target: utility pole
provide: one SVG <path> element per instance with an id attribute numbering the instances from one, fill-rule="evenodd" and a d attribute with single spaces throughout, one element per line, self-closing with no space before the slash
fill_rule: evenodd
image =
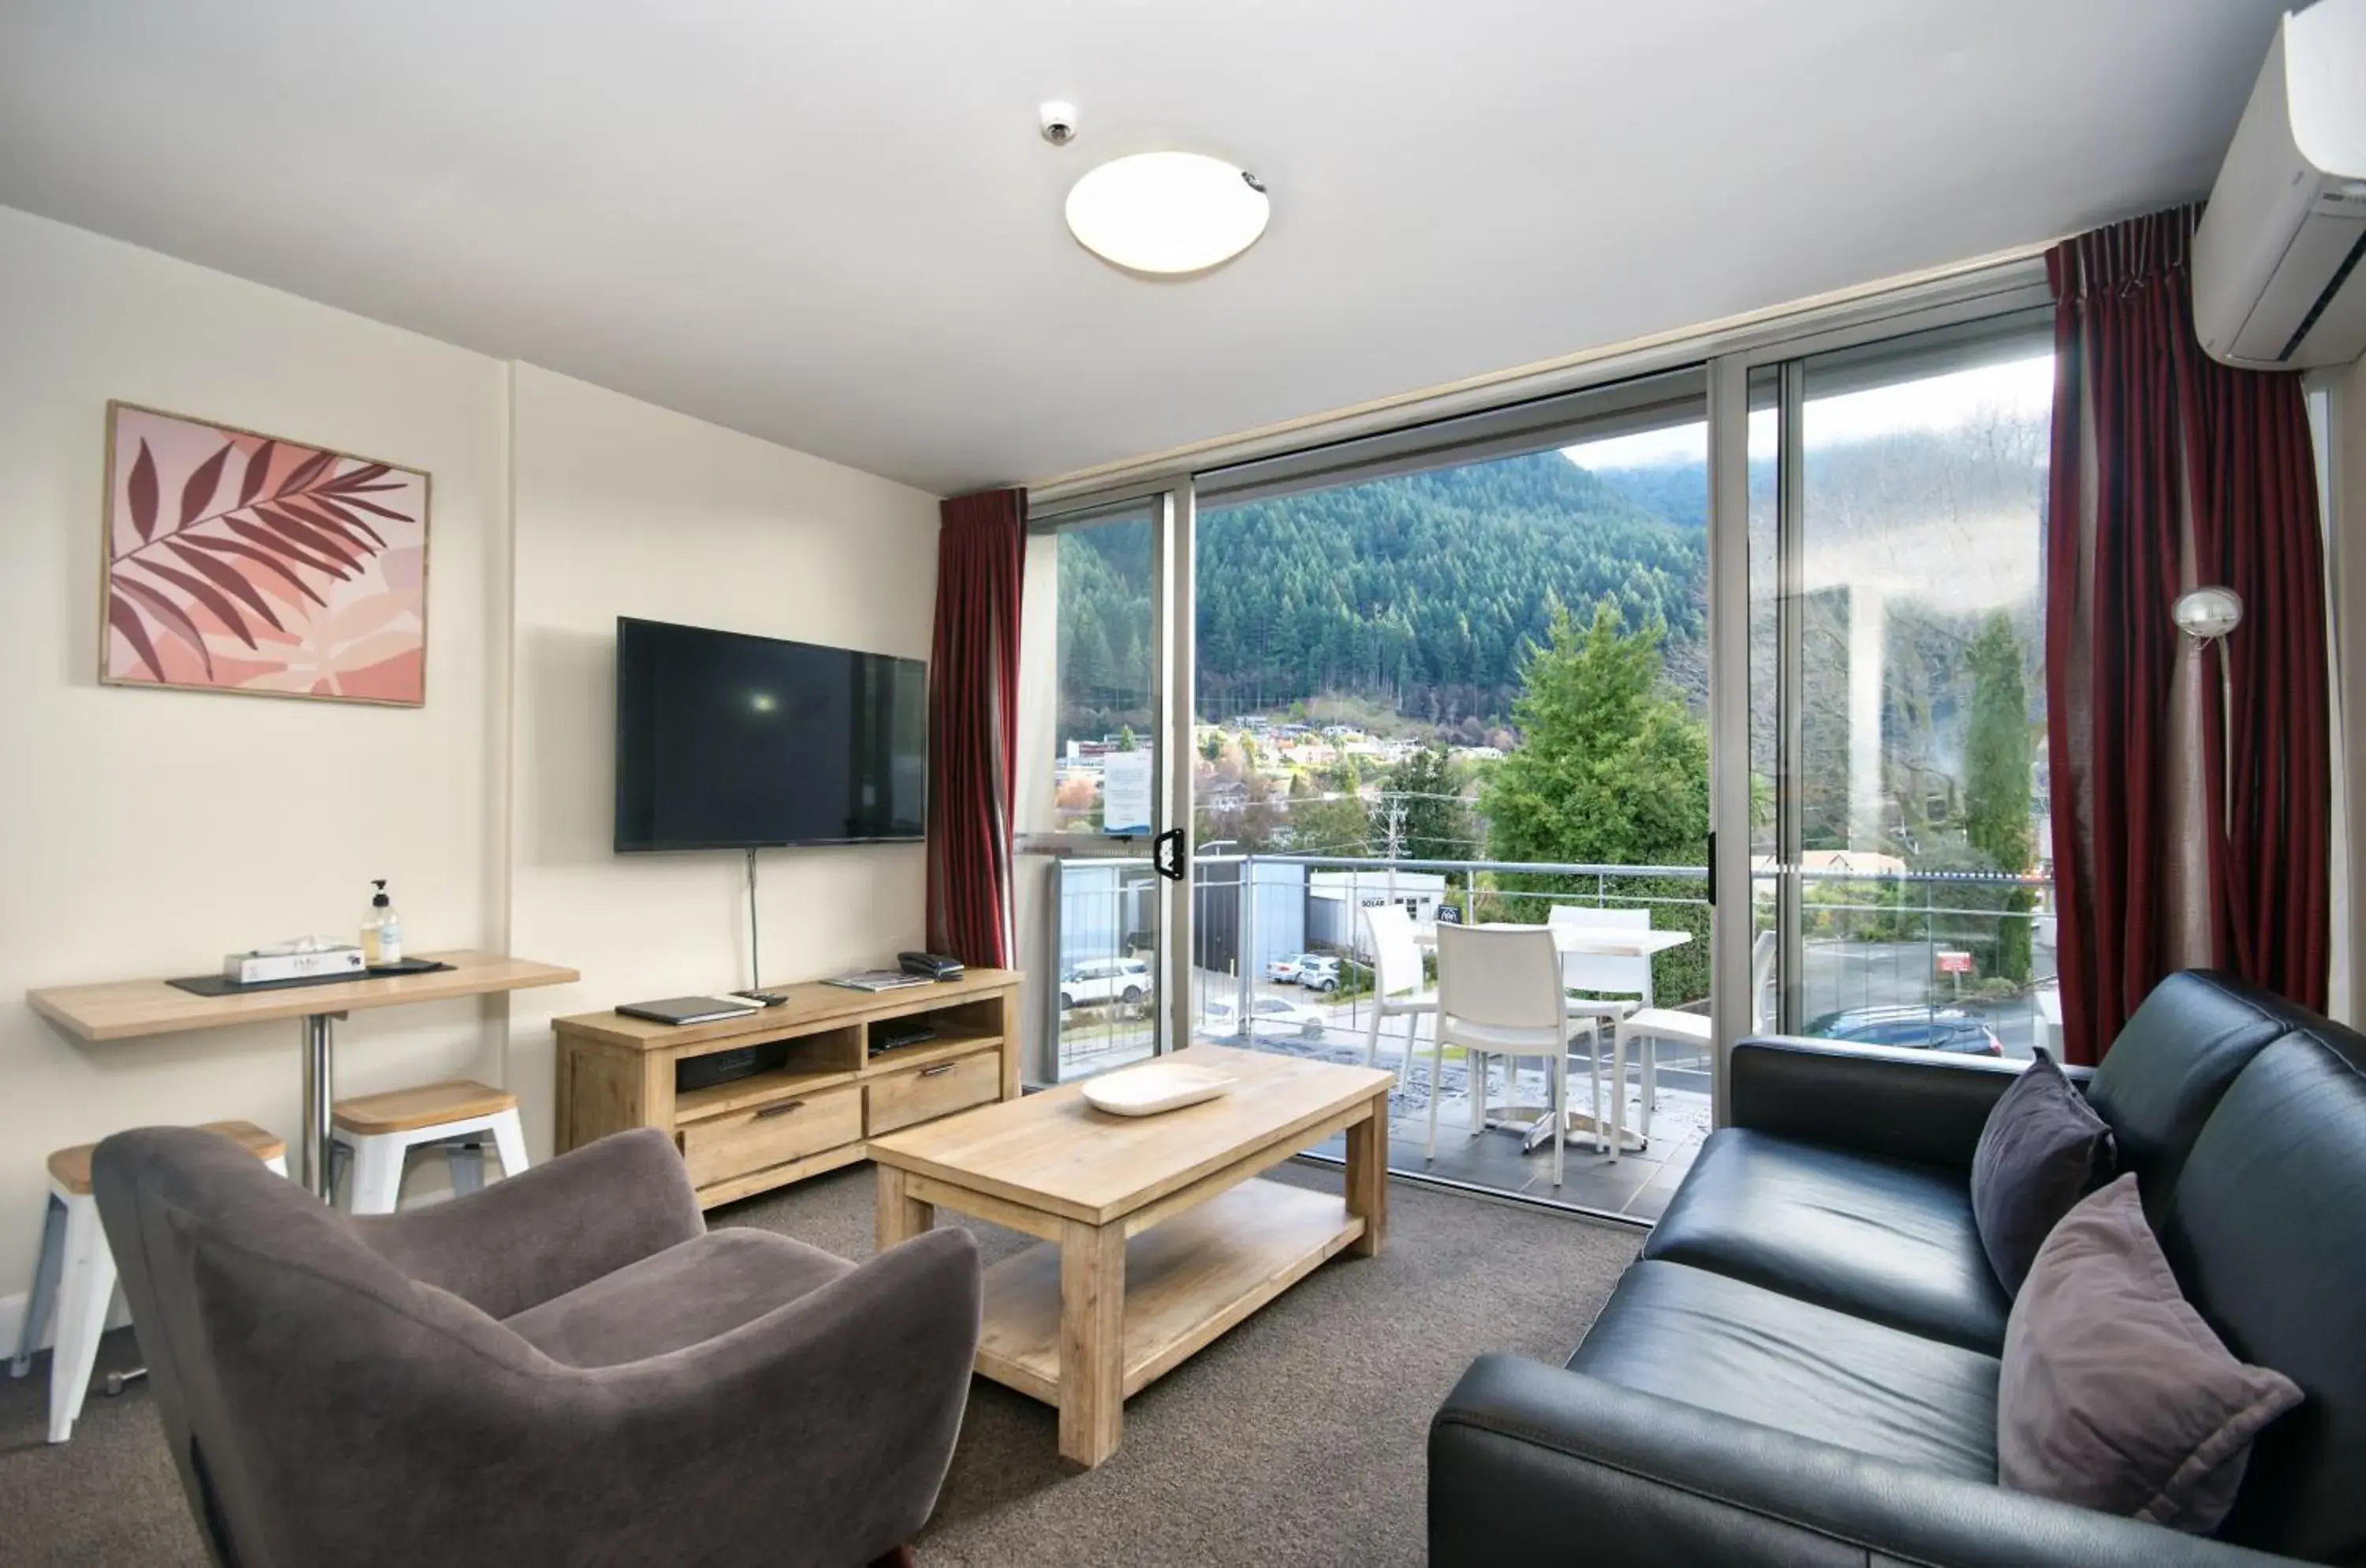
<path id="1" fill-rule="evenodd" d="M 1386 831 L 1387 895 L 1389 903 L 1393 907 L 1397 901 L 1397 864 L 1403 846 L 1403 833 L 1408 818 L 1408 809 L 1402 796 L 1384 795 L 1381 798 L 1385 804 Z"/>

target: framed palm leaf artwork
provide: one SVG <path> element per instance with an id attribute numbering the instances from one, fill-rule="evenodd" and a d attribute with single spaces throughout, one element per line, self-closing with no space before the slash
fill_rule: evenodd
<path id="1" fill-rule="evenodd" d="M 107 404 L 107 477 L 100 634 L 103 682 L 402 705 L 423 704 L 430 475 L 422 471 L 118 401 Z"/>

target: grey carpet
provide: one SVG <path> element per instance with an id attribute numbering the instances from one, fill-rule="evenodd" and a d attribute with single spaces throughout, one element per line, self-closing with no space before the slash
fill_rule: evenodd
<path id="1" fill-rule="evenodd" d="M 1056 1460 L 1053 1412 L 997 1385 L 977 1380 L 939 1512 L 917 1547 L 921 1568 L 1066 1565 L 1415 1564 L 1425 1560 L 1425 1438 L 1428 1416 L 1472 1356 L 1496 1348 L 1559 1361 L 1577 1343 L 1640 1243 L 1634 1231 L 1393 1182 L 1388 1247 L 1379 1259 L 1335 1259 L 1126 1405 L 1123 1447 L 1110 1462 L 1081 1474 Z M 43 1443 L 46 1356 L 24 1382 L 0 1382 L 0 1558 L 30 1563 L 191 1565 L 205 1562 L 143 1386 L 111 1400 L 94 1391 L 70 1445 Z M 761 1225 L 857 1258 L 871 1252 L 873 1177 L 862 1167 L 716 1212 L 715 1224 Z M 966 1220 L 991 1259 L 1029 1244 L 1015 1233 Z M 137 1363 L 129 1332 L 108 1336 L 101 1368 Z M 1280 1178 L 1335 1190 L 1336 1171 L 1289 1165 Z"/>

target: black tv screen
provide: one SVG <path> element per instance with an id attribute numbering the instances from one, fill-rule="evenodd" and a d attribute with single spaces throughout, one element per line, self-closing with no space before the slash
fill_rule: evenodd
<path id="1" fill-rule="evenodd" d="M 923 837 L 926 793 L 926 671 L 922 661 L 620 616 L 617 626 L 617 730 L 614 848 L 621 852 L 915 840 Z"/>

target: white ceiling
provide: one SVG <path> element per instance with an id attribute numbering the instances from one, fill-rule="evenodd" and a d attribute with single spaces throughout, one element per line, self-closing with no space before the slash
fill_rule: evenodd
<path id="1" fill-rule="evenodd" d="M 0 200 L 492 354 L 522 358 L 939 492 L 1043 477 L 2043 240 L 2205 192 L 2272 30 L 2279 0 L 0 0 Z M 1073 245 L 1059 217 L 1066 185 L 1100 158 L 1168 144 L 1234 156 L 1273 191 L 1273 227 L 1241 261 L 1186 284 L 1122 276 Z M 1083 136 L 1064 151 L 1038 139 L 1035 105 L 1055 96 L 1081 106 Z"/>

